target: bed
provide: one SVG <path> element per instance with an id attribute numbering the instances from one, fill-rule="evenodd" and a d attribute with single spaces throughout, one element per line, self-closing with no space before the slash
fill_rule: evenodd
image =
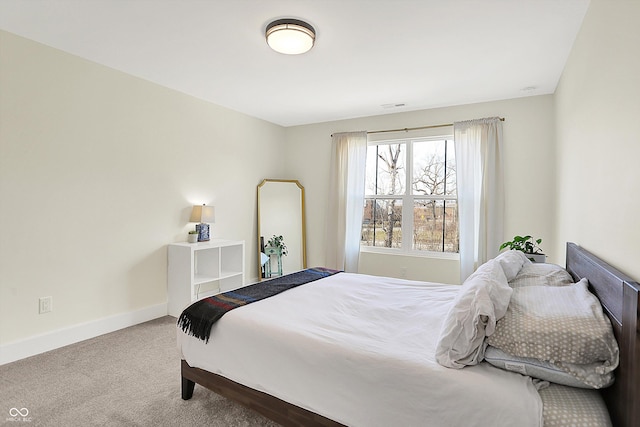
<path id="1" fill-rule="evenodd" d="M 456 400 L 451 398 L 433 408 L 433 393 L 446 395 L 455 392 L 455 381 L 468 381 L 468 396 L 460 393 L 458 400 L 464 400 L 471 411 L 483 411 L 483 396 L 506 403 L 510 397 L 509 387 L 515 387 L 530 400 L 501 419 L 520 416 L 520 410 L 535 423 L 542 424 L 542 413 L 552 411 L 555 397 L 570 388 L 550 388 L 539 396 L 528 377 L 498 369 L 484 362 L 462 369 L 436 368 L 437 376 L 442 372 L 444 383 L 451 383 L 453 388 L 425 379 L 420 372 L 412 370 L 421 359 L 416 355 L 424 350 L 423 345 L 433 349 L 433 336 L 424 339 L 427 343 L 413 344 L 424 330 L 407 327 L 397 334 L 382 328 L 367 339 L 360 340 L 345 329 L 339 332 L 360 347 L 359 354 L 347 354 L 337 342 L 341 339 L 317 329 L 306 332 L 334 345 L 319 351 L 314 341 L 305 336 L 305 325 L 300 314 L 287 314 L 286 304 L 297 292 L 291 291 L 229 313 L 213 326 L 210 343 L 194 338 L 178 328 L 178 340 L 182 355 L 182 399 L 190 400 L 196 383 L 238 402 L 283 425 L 325 426 L 386 424 L 385 416 L 390 416 L 400 424 L 428 425 L 423 411 L 436 410 L 433 425 L 455 425 L 455 421 L 439 419 L 440 407 Z M 567 248 L 567 270 L 576 281 L 585 277 L 589 279 L 590 290 L 599 298 L 604 312 L 610 320 L 619 348 L 619 363 L 614 384 L 600 391 L 614 426 L 636 426 L 640 421 L 640 412 L 634 402 L 640 402 L 640 354 L 638 314 L 639 285 L 611 266 L 574 244 L 568 243 Z M 421 303 L 413 307 L 424 283 L 399 281 L 413 297 L 407 299 L 396 311 L 418 316 L 411 321 L 416 324 L 445 316 L 444 311 L 438 312 L 437 305 L 430 307 L 431 314 L 423 314 Z M 287 319 L 296 319 L 292 326 L 294 338 L 279 329 L 272 329 L 268 305 L 273 305 Z M 443 301 L 451 300 L 452 287 L 447 285 L 427 284 Z M 310 290 L 334 286 L 341 273 L 313 286 L 307 285 L 300 287 Z M 493 385 L 485 383 L 487 376 L 499 379 L 494 391 L 483 393 L 476 391 Z M 404 379 L 409 395 L 399 394 L 395 377 Z M 410 368 L 398 368 L 388 361 L 395 358 L 405 359 Z M 372 348 L 377 337 L 392 343 L 384 349 Z M 327 328 L 341 329 L 340 319 L 325 319 Z M 377 369 L 366 371 L 363 359 L 372 359 Z M 399 282 L 389 279 L 381 287 L 393 288 Z M 349 361 L 346 366 L 332 365 L 337 359 Z M 306 298 L 317 298 L 316 294 L 305 289 Z M 519 396 L 505 406 L 518 406 Z M 342 304 L 339 297 L 329 303 L 334 306 Z M 320 378 L 314 377 L 307 371 L 321 372 Z M 354 285 L 356 294 L 366 288 Z M 479 408 L 473 406 L 474 399 L 482 402 Z M 408 413 L 414 410 L 423 412 L 418 416 Z M 390 407 L 387 402 L 404 402 Z M 415 391 L 422 385 L 426 389 L 419 393 Z M 340 402 L 346 402 L 349 407 L 341 408 Z M 468 417 L 462 408 L 459 416 Z M 364 301 L 372 295 L 361 294 Z M 281 383 L 286 385 L 284 390 L 278 388 Z"/>

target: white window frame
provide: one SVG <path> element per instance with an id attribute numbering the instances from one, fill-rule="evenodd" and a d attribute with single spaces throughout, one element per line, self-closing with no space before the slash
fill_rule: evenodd
<path id="1" fill-rule="evenodd" d="M 400 144 L 404 144 L 406 148 L 405 169 L 406 167 L 405 180 L 405 194 L 399 195 L 375 195 L 367 194 L 365 189 L 365 200 L 369 199 L 373 197 L 378 200 L 387 200 L 398 199 L 402 200 L 402 231 L 403 235 L 413 236 L 413 229 L 414 225 L 413 216 L 414 203 L 416 199 L 429 200 L 452 200 L 457 201 L 457 183 L 456 186 L 456 195 L 426 196 L 412 194 L 413 190 L 412 184 L 413 174 L 413 143 L 421 141 L 439 141 L 443 140 L 453 142 L 453 134 L 445 134 L 447 135 L 429 136 L 418 136 L 406 138 L 400 138 L 368 141 L 368 147 L 374 146 Z M 401 248 L 392 248 L 373 246 L 360 246 L 360 252 L 401 255 L 406 255 L 422 257 L 448 259 L 459 259 L 459 253 L 418 250 L 412 249 L 413 241 L 411 237 L 408 239 L 402 239 Z M 411 221 L 405 221 L 405 218 L 411 218 Z"/>

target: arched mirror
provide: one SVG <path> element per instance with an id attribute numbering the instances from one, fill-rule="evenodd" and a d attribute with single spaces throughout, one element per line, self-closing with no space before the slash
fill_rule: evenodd
<path id="1" fill-rule="evenodd" d="M 296 180 L 265 179 L 257 186 L 258 226 L 259 271 L 261 278 L 269 278 L 301 270 L 306 268 L 305 221 L 304 187 Z"/>

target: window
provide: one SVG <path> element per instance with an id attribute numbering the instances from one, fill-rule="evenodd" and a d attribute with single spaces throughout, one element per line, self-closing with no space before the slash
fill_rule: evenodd
<path id="1" fill-rule="evenodd" d="M 361 248 L 387 248 L 400 252 L 420 252 L 457 253 L 459 249 L 454 142 L 452 137 L 440 137 L 436 138 L 419 138 L 369 143 L 367 151 L 365 201 L 361 237 Z"/>

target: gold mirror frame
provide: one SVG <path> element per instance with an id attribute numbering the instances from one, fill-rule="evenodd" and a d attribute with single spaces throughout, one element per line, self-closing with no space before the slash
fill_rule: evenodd
<path id="1" fill-rule="evenodd" d="M 282 258 L 283 274 L 289 273 L 307 268 L 306 255 L 306 230 L 305 207 L 305 190 L 298 180 L 264 179 L 257 187 L 257 222 L 258 258 L 258 274 L 259 280 L 264 279 L 263 274 L 261 256 L 263 247 L 262 242 L 266 246 L 268 240 L 274 235 L 283 235 L 285 244 L 290 254 Z M 266 193 L 267 189 L 280 188 L 290 192 L 291 197 L 294 189 L 299 195 L 299 203 L 292 197 L 285 201 L 288 206 L 299 206 L 299 220 L 295 207 L 291 209 L 285 209 L 280 211 L 265 203 L 265 197 L 270 195 Z M 291 233 L 281 232 L 275 232 L 276 226 L 265 224 L 267 217 L 273 219 L 276 215 L 280 222 L 294 224 L 299 221 L 300 227 L 300 236 L 291 236 L 296 230 Z M 291 251 L 299 251 L 295 253 L 297 261 L 289 257 L 295 254 Z M 263 231 L 270 235 L 262 235 Z M 285 206 L 281 202 L 279 206 Z M 287 213 L 292 215 L 287 217 Z M 264 237 L 264 242 L 260 239 Z"/>

